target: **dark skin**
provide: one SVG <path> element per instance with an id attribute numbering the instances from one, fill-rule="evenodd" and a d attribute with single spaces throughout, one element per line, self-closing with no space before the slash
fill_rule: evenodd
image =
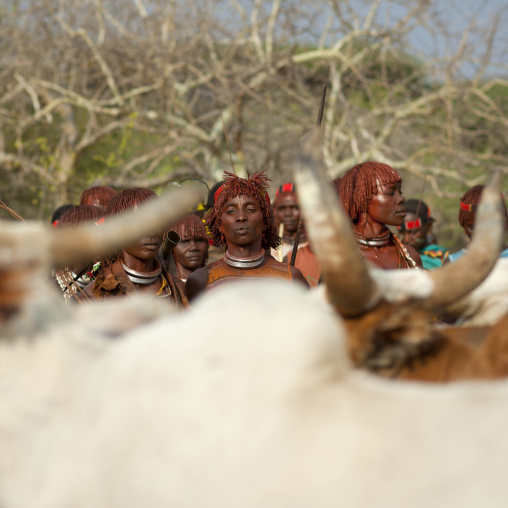
<path id="1" fill-rule="evenodd" d="M 274 213 L 276 224 L 277 225 L 284 223 L 284 235 L 289 238 L 295 238 L 300 218 L 300 210 L 297 199 L 296 194 L 292 192 L 285 192 L 279 195 L 274 205 Z"/>
<path id="2" fill-rule="evenodd" d="M 226 201 L 222 210 L 220 231 L 225 237 L 229 253 L 233 256 L 240 258 L 253 257 L 261 251 L 264 223 L 262 210 L 258 202 L 254 197 L 245 195 L 238 195 Z M 207 266 L 193 272 L 186 281 L 186 292 L 190 302 L 205 290 L 208 273 Z M 308 287 L 307 281 L 298 269 L 291 267 L 292 278 Z M 265 257 L 260 267 L 264 266 L 270 261 L 270 257 Z"/>
<path id="3" fill-rule="evenodd" d="M 157 235 L 145 236 L 139 242 L 127 247 L 122 250 L 123 262 L 126 266 L 138 272 L 147 273 L 153 272 L 156 268 L 155 260 L 160 247 L 162 243 L 162 234 L 155 234 Z M 162 279 L 160 276 L 155 282 L 149 285 L 141 285 L 134 283 L 134 285 L 138 291 L 156 294 L 162 286 Z"/>
<path id="4" fill-rule="evenodd" d="M 432 222 L 430 221 L 425 224 L 419 227 L 415 227 L 409 230 L 407 228 L 401 235 L 401 239 L 404 244 L 409 245 L 418 251 L 424 248 L 427 244 L 427 238 L 429 233 L 430 235 L 432 228 Z M 405 222 L 412 222 L 417 220 L 418 218 L 415 213 L 408 212 L 405 218 Z"/>
<path id="5" fill-rule="evenodd" d="M 362 235 L 370 238 L 384 235 L 388 230 L 387 225 L 400 226 L 404 223 L 404 219 L 406 215 L 406 210 L 404 204 L 406 199 L 402 196 L 401 187 L 401 182 L 384 185 L 378 185 L 378 192 L 373 196 L 366 212 L 361 213 L 355 223 L 355 230 Z M 398 249 L 391 238 L 387 245 L 378 247 L 368 246 L 357 244 L 364 258 L 371 262 L 378 267 L 384 269 L 398 269 L 401 262 Z M 422 267 L 422 262 L 419 254 L 413 247 L 407 246 L 408 253 L 416 263 L 418 267 Z"/>
<path id="6" fill-rule="evenodd" d="M 178 276 L 182 279 L 187 279 L 191 273 L 202 267 L 207 256 L 209 245 L 207 239 L 203 238 L 183 238 L 178 245 L 174 248 L 173 253 L 177 268 Z"/>

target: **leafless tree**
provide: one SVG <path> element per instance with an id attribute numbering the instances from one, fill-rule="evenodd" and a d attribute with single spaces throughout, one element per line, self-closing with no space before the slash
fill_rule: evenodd
<path id="1" fill-rule="evenodd" d="M 328 91 L 323 127 L 325 160 L 333 178 L 363 160 L 381 160 L 403 172 L 410 193 L 442 198 L 457 197 L 466 187 L 483 181 L 492 169 L 506 166 L 507 89 L 504 35 L 500 29 L 503 12 L 494 12 L 480 24 L 477 12 L 467 13 L 458 1 L 455 7 L 462 20 L 459 32 L 454 33 L 435 0 L 317 0 L 311 3 L 288 0 L 223 0 L 191 2 L 176 0 L 8 0 L 1 11 L 0 168 L 1 198 L 27 217 L 45 216 L 58 204 L 76 199 L 87 185 L 102 183 L 120 188 L 137 185 L 155 188 L 192 176 L 212 184 L 233 164 L 237 172 L 267 169 L 275 185 L 291 178 L 295 149 L 302 133 L 315 124 L 322 85 L 327 83 Z"/>

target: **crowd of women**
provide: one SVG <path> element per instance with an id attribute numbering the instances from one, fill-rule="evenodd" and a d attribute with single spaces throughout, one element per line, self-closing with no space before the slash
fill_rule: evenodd
<path id="1" fill-rule="evenodd" d="M 162 298 L 183 309 L 198 296 L 219 286 L 241 280 L 257 281 L 275 279 L 298 283 L 306 287 L 316 286 L 320 279 L 319 263 L 306 236 L 304 219 L 300 213 L 295 185 L 290 182 L 282 185 L 276 190 L 273 205 L 269 197 L 269 181 L 264 172 L 258 172 L 245 179 L 226 171 L 222 181 L 212 188 L 207 206 L 187 215 L 160 233 L 148 236 L 106 258 L 91 261 L 85 266 L 72 266 L 55 272 L 54 278 L 66 301 L 81 301 L 123 296 L 139 292 Z M 406 201 L 402 194 L 402 180 L 397 171 L 384 163 L 366 162 L 357 165 L 333 182 L 343 207 L 350 219 L 356 238 L 359 255 L 381 269 L 435 269 L 462 256 L 465 249 L 453 254 L 438 245 L 432 230 L 433 219 L 427 204 L 419 200 Z M 52 218 L 53 226 L 62 228 L 89 223 L 101 224 L 152 199 L 158 199 L 154 191 L 144 188 L 135 188 L 116 192 L 113 188 L 99 186 L 85 189 L 77 206 L 67 205 L 57 210 Z M 463 195 L 459 204 L 459 223 L 468 238 L 473 234 L 476 208 L 484 186 L 474 186 Z M 506 246 L 501 256 L 508 256 Z M 508 227 L 508 215 L 505 208 L 505 219 Z M 388 227 L 395 227 L 397 234 Z"/>

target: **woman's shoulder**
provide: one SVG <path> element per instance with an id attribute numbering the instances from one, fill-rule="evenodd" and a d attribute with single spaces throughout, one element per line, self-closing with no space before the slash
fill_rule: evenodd
<path id="1" fill-rule="evenodd" d="M 298 281 L 307 287 L 310 287 L 305 277 L 299 269 L 294 266 L 292 266 L 286 261 L 281 262 L 277 260 L 272 257 L 268 257 L 268 262 L 264 266 L 274 269 L 280 272 L 287 273 L 288 277 L 294 281 Z"/>
<path id="2" fill-rule="evenodd" d="M 262 266 L 274 268 L 278 269 L 282 269 L 286 271 L 288 271 L 288 266 L 287 257 L 284 257 L 284 259 L 282 262 L 276 259 L 271 256 L 265 256 L 265 262 Z"/>
<path id="3" fill-rule="evenodd" d="M 181 280 L 178 276 L 172 275 L 167 272 L 166 271 L 165 275 L 167 279 L 171 279 L 171 280 L 176 287 L 183 291 L 185 291 L 185 282 Z"/>

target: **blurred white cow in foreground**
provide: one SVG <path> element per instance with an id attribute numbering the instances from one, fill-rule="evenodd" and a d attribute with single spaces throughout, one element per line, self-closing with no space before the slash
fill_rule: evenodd
<path id="1" fill-rule="evenodd" d="M 95 233 L 112 247 L 121 241 L 112 224 L 83 230 L 89 235 L 86 249 L 70 235 L 42 233 L 38 227 L 0 226 L 0 506 L 10 508 L 149 507 L 293 508 L 350 506 L 361 507 L 450 507 L 505 506 L 508 492 L 504 469 L 508 461 L 508 381 L 497 381 L 438 385 L 392 382 L 353 369 L 348 356 L 354 336 L 356 351 L 375 351 L 382 332 L 393 345 L 400 339 L 403 352 L 432 328 L 424 319 L 431 310 L 445 304 L 443 294 L 435 289 L 444 286 L 456 269 L 441 271 L 444 282 L 408 272 L 402 288 L 400 276 L 372 272 L 367 281 L 373 290 L 367 297 L 354 289 L 350 296 L 333 291 L 340 285 L 331 276 L 336 265 L 324 267 L 330 306 L 295 286 L 274 283 L 226 286 L 204 297 L 187 313 L 170 313 L 155 300 L 139 298 L 84 304 L 68 310 L 42 277 L 50 261 L 61 265 L 80 256 L 86 259 L 96 256 Z M 138 227 L 157 229 L 173 219 L 163 202 L 149 205 L 157 220 L 150 226 L 141 212 L 122 219 L 132 240 Z M 486 276 L 495 263 L 495 259 L 479 257 L 477 271 Z M 475 244 L 463 259 L 474 264 Z M 175 213 L 183 213 L 190 204 L 183 200 Z M 499 219 L 493 210 L 493 226 L 496 233 Z M 363 278 L 362 265 L 351 271 Z M 381 318 L 386 309 L 388 325 Z"/>
<path id="2" fill-rule="evenodd" d="M 14 341 L 5 336 L 0 345 L 0 505 L 7 507 L 193 507 L 298 507 L 375 506 L 450 507 L 505 506 L 508 492 L 504 469 L 508 459 L 508 383 L 504 381 L 433 386 L 383 380 L 351 369 L 345 345 L 345 331 L 338 317 L 297 287 L 273 284 L 225 288 L 202 300 L 188 313 L 162 316 L 113 343 L 97 331 L 105 314 L 114 320 L 146 310 L 147 320 L 167 310 L 151 307 L 153 301 L 138 299 L 77 307 L 73 322 L 66 316 L 53 316 L 50 327 L 42 316 L 52 311 L 54 302 L 44 300 L 31 308 L 42 319 L 40 333 Z"/>

